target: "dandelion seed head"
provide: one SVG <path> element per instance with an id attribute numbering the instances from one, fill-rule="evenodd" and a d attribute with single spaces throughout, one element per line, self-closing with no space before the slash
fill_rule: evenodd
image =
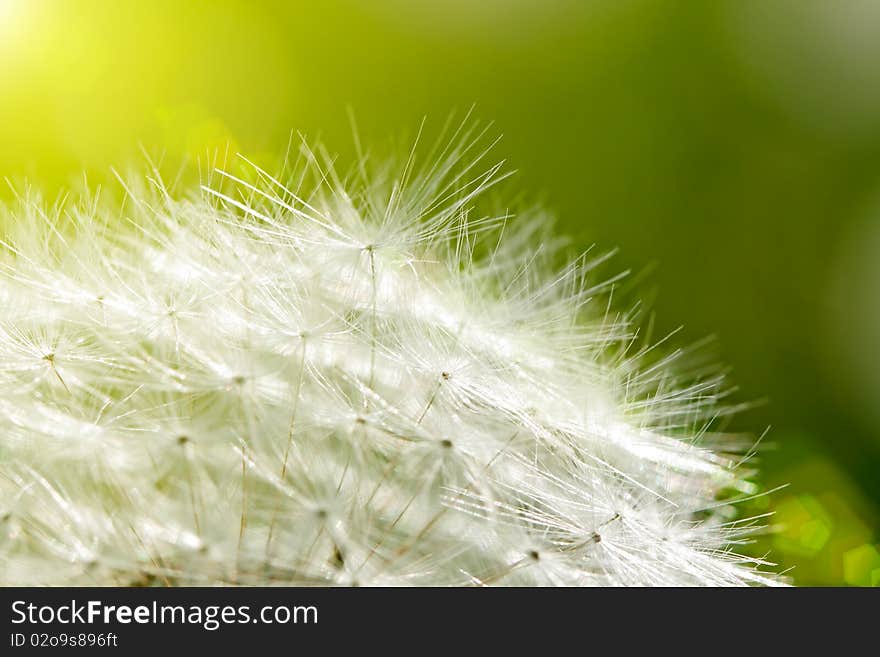
<path id="1" fill-rule="evenodd" d="M 493 212 L 488 193 L 507 177 L 503 164 L 490 163 L 484 129 L 467 121 L 439 140 L 424 162 L 415 148 L 402 166 L 363 159 L 345 176 L 320 149 L 303 144 L 301 161 L 277 177 L 243 158 L 239 168 L 216 170 L 193 192 L 170 192 L 153 169 L 147 180 L 121 179 L 125 202 L 90 197 L 49 208 L 32 194 L 0 209 L 0 456 L 0 580 L 3 584 L 118 585 L 314 584 L 339 585 L 731 585 L 775 583 L 771 564 L 736 552 L 761 526 L 759 519 L 732 520 L 736 499 L 757 492 L 737 439 L 712 430 L 716 419 L 728 412 L 723 379 L 712 372 L 687 373 L 686 354 L 641 341 L 637 310 L 615 310 L 615 278 L 600 273 L 608 255 L 587 255 L 557 270 L 564 247 L 541 209 Z"/>

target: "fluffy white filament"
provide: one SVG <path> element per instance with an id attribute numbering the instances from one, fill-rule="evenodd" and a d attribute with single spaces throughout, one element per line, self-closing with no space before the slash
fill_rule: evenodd
<path id="1" fill-rule="evenodd" d="M 732 502 L 755 493 L 738 444 L 708 430 L 723 409 L 717 377 L 679 377 L 674 356 L 662 358 L 642 344 L 632 319 L 609 311 L 610 281 L 592 281 L 597 260 L 579 259 L 559 272 L 551 270 L 557 248 L 539 211 L 516 217 L 481 211 L 483 192 L 505 177 L 499 165 L 485 166 L 479 131 L 462 128 L 417 164 L 412 154 L 402 167 L 369 167 L 366 157 L 345 177 L 303 145 L 301 163 L 275 177 L 253 165 L 213 173 L 196 194 L 170 194 L 154 170 L 147 185 L 126 182 L 123 203 L 87 201 L 48 208 L 28 197 L 4 209 L 0 273 L 0 581 L 4 585 L 211 585 L 215 584 L 446 585 L 730 585 L 773 582 L 761 562 L 733 551 L 758 526 L 755 519 L 735 520 Z"/>

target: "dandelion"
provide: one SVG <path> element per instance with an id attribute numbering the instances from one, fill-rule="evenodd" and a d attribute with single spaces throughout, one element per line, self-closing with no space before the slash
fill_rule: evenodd
<path id="1" fill-rule="evenodd" d="M 125 199 L 117 203 L 93 197 L 48 208 L 27 194 L 5 208 L 0 253 L 0 582 L 7 585 L 729 585 L 773 583 L 767 563 L 735 551 L 761 526 L 760 518 L 735 519 L 735 502 L 757 493 L 739 439 L 712 431 L 716 419 L 730 410 L 720 376 L 688 373 L 680 353 L 660 357 L 638 330 L 638 312 L 616 313 L 611 298 L 616 281 L 597 273 L 606 256 L 584 257 L 554 271 L 562 247 L 541 210 L 491 212 L 485 193 L 507 177 L 502 164 L 489 163 L 484 130 L 467 121 L 441 138 L 425 157 L 415 148 L 400 167 L 361 156 L 350 174 L 339 173 L 322 150 L 302 145 L 299 161 L 276 176 L 245 159 L 217 169 L 192 193 L 172 193 L 153 169 L 146 181 L 124 180 Z"/>

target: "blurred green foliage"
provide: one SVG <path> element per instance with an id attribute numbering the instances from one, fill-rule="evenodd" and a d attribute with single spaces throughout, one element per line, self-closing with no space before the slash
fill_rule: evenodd
<path id="1" fill-rule="evenodd" d="M 493 119 L 505 138 L 498 152 L 520 170 L 517 186 L 541 195 L 579 245 L 620 246 L 619 268 L 657 265 L 649 278 L 659 292 L 653 305 L 660 332 L 686 326 L 679 343 L 715 334 L 718 356 L 732 366 L 740 400 L 767 399 L 738 418 L 736 427 L 758 431 L 772 425 L 760 465 L 767 486 L 790 482 L 789 488 L 752 503 L 753 511 L 773 510 L 782 531 L 754 546 L 789 568 L 797 584 L 880 584 L 880 295 L 880 5 L 870 0 L 745 0 L 673 2 L 662 0 L 444 0 L 350 0 L 263 2 L 252 0 L 0 0 L 0 174 L 59 191 L 86 169 L 92 181 L 108 180 L 109 167 L 131 161 L 139 143 L 173 157 L 197 155 L 227 142 L 256 157 L 284 149 L 291 128 L 324 140 L 344 159 L 354 154 L 346 107 L 354 108 L 364 143 L 412 133 L 423 114 L 441 123 L 451 110 L 476 103 L 478 116 Z"/>

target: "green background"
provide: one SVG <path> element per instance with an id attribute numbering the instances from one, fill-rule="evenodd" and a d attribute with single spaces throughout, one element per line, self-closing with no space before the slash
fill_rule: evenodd
<path id="1" fill-rule="evenodd" d="M 644 271 L 659 332 L 686 327 L 675 339 L 681 345 L 713 334 L 716 356 L 730 365 L 740 401 L 764 400 L 737 418 L 736 427 L 759 432 L 771 425 L 761 465 L 766 486 L 789 482 L 790 487 L 754 504 L 753 511 L 774 510 L 781 532 L 753 547 L 779 561 L 799 584 L 880 585 L 880 297 L 880 4 L 871 0 L 749 0 L 677 2 L 672 0 L 400 0 L 296 2 L 87 0 L 0 0 L 0 174 L 56 192 L 88 170 L 91 180 L 105 180 L 110 166 L 131 162 L 139 144 L 177 159 L 226 143 L 258 157 L 283 150 L 291 128 L 322 139 L 345 159 L 354 151 L 346 108 L 353 107 L 365 143 L 412 135 L 425 114 L 439 127 L 450 112 L 476 103 L 478 117 L 494 120 L 504 139 L 497 153 L 519 170 L 515 185 L 544 200 L 579 246 L 621 247 L 616 266 Z"/>

